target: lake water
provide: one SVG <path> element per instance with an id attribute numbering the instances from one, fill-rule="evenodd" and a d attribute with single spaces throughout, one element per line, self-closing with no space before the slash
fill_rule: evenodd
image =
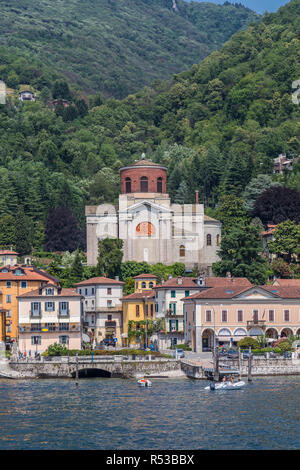
<path id="1" fill-rule="evenodd" d="M 0 449 L 141 449 L 300 449 L 300 377 L 256 378 L 242 390 L 210 392 L 203 389 L 209 382 L 184 379 L 153 379 L 153 388 L 139 388 L 135 380 L 95 378 L 91 379 L 80 379 L 76 388 L 74 380 L 31 380 L 17 381 L 0 379 Z"/>

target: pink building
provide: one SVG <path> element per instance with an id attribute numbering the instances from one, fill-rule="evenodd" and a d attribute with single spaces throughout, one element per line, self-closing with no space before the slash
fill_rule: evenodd
<path id="1" fill-rule="evenodd" d="M 243 286 L 234 284 L 230 286 L 208 287 L 193 295 L 183 298 L 185 313 L 185 342 L 189 343 L 194 351 L 199 352 L 213 348 L 214 340 L 216 345 L 224 345 L 229 346 L 235 344 L 245 336 L 255 337 L 264 334 L 268 337 L 270 342 L 280 337 L 295 335 L 300 335 L 300 289 L 296 285 L 283 287 L 279 285 L 267 286 Z"/>
<path id="2" fill-rule="evenodd" d="M 74 288 L 62 288 L 50 282 L 36 290 L 28 292 L 18 297 L 19 327 L 19 350 L 22 352 L 43 352 L 52 344 L 57 343 L 65 345 L 70 349 L 81 349 L 81 344 L 82 296 L 76 292 Z"/>

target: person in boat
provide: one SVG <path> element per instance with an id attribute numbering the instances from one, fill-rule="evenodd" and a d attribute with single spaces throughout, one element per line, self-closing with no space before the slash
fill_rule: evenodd
<path id="1" fill-rule="evenodd" d="M 230 380 L 232 384 L 234 383 L 234 379 L 233 375 L 231 375 Z"/>
<path id="2" fill-rule="evenodd" d="M 225 384 L 226 380 L 226 376 L 223 376 L 222 382 L 224 382 Z"/>

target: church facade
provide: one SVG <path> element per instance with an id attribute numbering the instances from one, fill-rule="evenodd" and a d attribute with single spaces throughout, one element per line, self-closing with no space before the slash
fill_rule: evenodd
<path id="1" fill-rule="evenodd" d="M 118 207 L 108 204 L 96 206 L 86 206 L 87 240 L 87 265 L 96 265 L 98 254 L 98 240 L 109 237 L 123 239 L 123 261 L 133 260 L 139 262 L 145 261 L 150 264 L 161 263 L 169 265 L 178 262 L 183 262 L 189 269 L 198 268 L 211 275 L 211 267 L 213 263 L 219 260 L 218 254 L 221 238 L 221 222 L 204 215 L 204 206 L 197 201 L 193 204 L 173 204 L 166 191 L 167 175 L 167 168 L 143 158 L 133 164 L 120 169 L 121 189 Z"/>

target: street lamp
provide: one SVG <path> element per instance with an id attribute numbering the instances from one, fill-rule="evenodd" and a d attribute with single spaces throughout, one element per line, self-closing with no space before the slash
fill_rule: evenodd
<path id="1" fill-rule="evenodd" d="M 145 332 L 145 336 L 146 348 L 144 349 L 147 349 L 148 343 L 148 339 L 147 324 L 148 310 L 148 306 L 147 301 L 149 297 L 147 295 L 145 298 L 145 326 L 146 324 Z"/>

